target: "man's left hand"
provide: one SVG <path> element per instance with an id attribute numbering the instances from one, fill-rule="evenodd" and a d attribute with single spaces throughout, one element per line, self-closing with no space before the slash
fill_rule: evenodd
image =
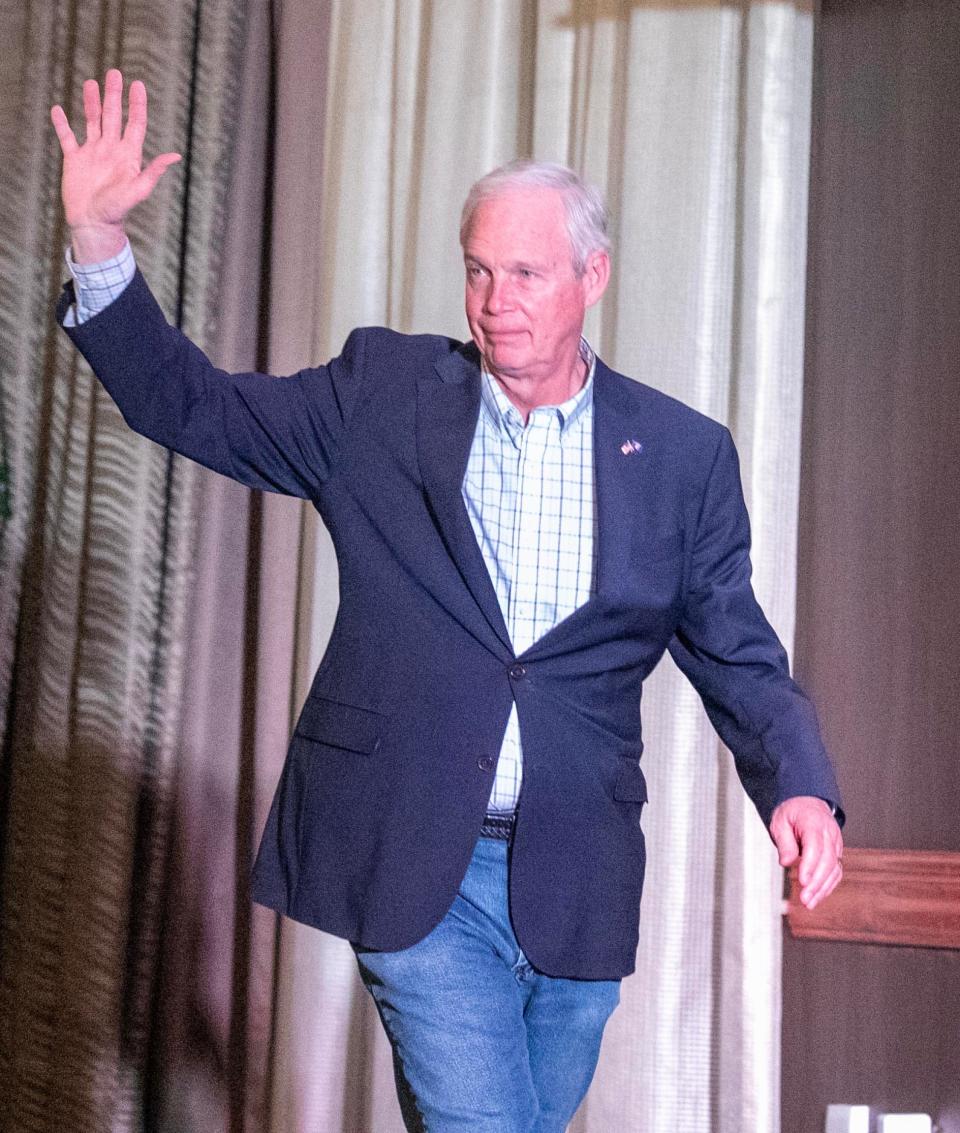
<path id="1" fill-rule="evenodd" d="M 785 800 L 774 810 L 769 827 L 769 833 L 778 851 L 780 865 L 787 868 L 799 860 L 800 901 L 808 909 L 813 909 L 836 888 L 841 879 L 843 842 L 841 831 L 829 805 L 822 799 L 810 796 L 797 796 Z"/>

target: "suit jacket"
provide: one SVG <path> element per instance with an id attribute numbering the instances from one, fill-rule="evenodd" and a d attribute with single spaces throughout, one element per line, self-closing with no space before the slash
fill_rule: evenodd
<path id="1" fill-rule="evenodd" d="M 479 360 L 475 347 L 437 336 L 404 336 L 379 328 L 353 331 L 337 359 L 287 378 L 224 374 L 165 320 L 139 274 L 124 295 L 97 317 L 68 331 L 135 430 L 248 486 L 310 498 L 330 530 L 339 560 L 340 604 L 334 630 L 295 729 L 254 869 L 253 897 L 276 910 L 369 948 L 400 949 L 420 940 L 445 916 L 465 873 L 485 810 L 508 713 L 516 701 L 524 754 L 524 778 L 511 857 L 510 909 L 518 940 L 533 966 L 551 975 L 613 979 L 633 971 L 645 854 L 640 818 L 647 795 L 641 767 L 640 686 L 667 649 L 694 684 L 764 822 L 780 802 L 799 793 L 840 799 L 810 703 L 789 676 L 784 652 L 756 602 L 750 585 L 749 530 L 734 447 L 726 428 L 597 362 L 594 393 L 599 579 L 592 599 L 517 657 L 461 497 L 461 484 L 479 410 Z"/>

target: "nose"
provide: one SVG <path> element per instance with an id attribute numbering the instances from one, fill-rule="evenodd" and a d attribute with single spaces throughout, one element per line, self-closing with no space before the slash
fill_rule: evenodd
<path id="1" fill-rule="evenodd" d="M 501 276 L 492 275 L 489 280 L 484 296 L 484 311 L 489 314 L 494 315 L 498 314 L 509 308 L 510 299 L 507 281 Z"/>

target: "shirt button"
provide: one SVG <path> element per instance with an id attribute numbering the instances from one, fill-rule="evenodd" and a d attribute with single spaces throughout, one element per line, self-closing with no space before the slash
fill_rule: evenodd
<path id="1" fill-rule="evenodd" d="M 510 666 L 508 672 L 510 677 L 514 679 L 522 679 L 526 674 L 526 670 L 525 666 L 519 663 L 515 663 Z"/>
<path id="2" fill-rule="evenodd" d="M 485 772 L 492 770 L 494 763 L 493 758 L 485 756 L 478 759 L 478 765 L 479 769 Z"/>

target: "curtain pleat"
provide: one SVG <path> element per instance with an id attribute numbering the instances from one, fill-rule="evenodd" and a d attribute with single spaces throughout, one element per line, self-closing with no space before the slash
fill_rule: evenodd
<path id="1" fill-rule="evenodd" d="M 149 148 L 181 150 L 186 161 L 129 221 L 138 259 L 166 309 L 200 343 L 208 337 L 215 309 L 225 192 L 229 176 L 238 52 L 243 42 L 243 9 L 229 2 L 167 5 L 106 0 L 95 3 L 30 2 L 4 51 L 18 78 L 15 102 L 3 111 L 17 120 L 3 180 L 5 237 L 0 248 L 0 340 L 3 350 L 3 423 L 13 512 L 3 529 L 0 671 L 4 735 L 2 971 L 0 975 L 0 1088 L 4 1130 L 128 1130 L 144 1128 L 164 927 L 184 667 L 182 646 L 191 569 L 197 470 L 132 433 L 53 323 L 52 307 L 63 276 L 58 154 L 48 117 L 50 104 L 61 101 L 82 134 L 81 81 L 115 65 L 146 82 L 152 98 Z"/>

